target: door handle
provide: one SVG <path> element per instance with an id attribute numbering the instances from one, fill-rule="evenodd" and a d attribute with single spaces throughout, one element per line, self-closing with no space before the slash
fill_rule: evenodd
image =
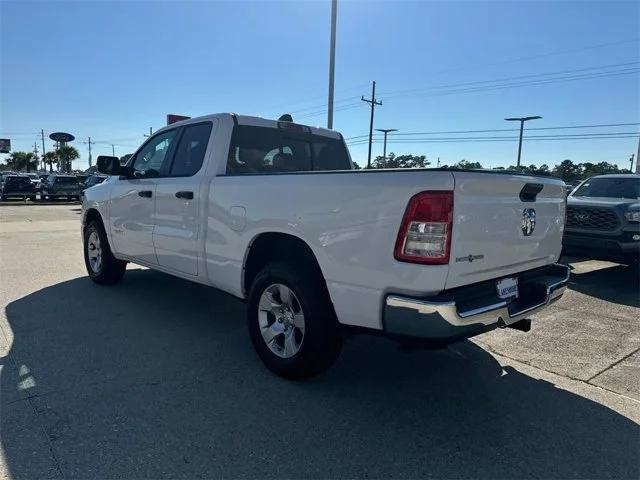
<path id="1" fill-rule="evenodd" d="M 152 197 L 152 191 L 148 190 L 144 190 L 142 191 L 138 191 L 138 195 L 141 197 L 150 198 Z"/>
<path id="2" fill-rule="evenodd" d="M 183 199 L 190 199 L 190 200 L 194 198 L 194 196 L 193 192 L 189 191 L 179 191 L 174 195 L 178 198 Z"/>

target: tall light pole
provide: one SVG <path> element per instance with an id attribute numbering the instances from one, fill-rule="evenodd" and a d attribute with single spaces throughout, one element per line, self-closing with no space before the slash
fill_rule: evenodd
<path id="1" fill-rule="evenodd" d="M 386 161 L 386 154 L 387 140 L 387 136 L 389 132 L 394 132 L 398 130 L 396 129 L 376 129 L 376 131 L 379 131 L 384 133 L 383 161 Z"/>
<path id="2" fill-rule="evenodd" d="M 517 167 L 520 168 L 521 158 L 521 154 L 523 135 L 523 131 L 524 123 L 530 120 L 541 119 L 541 116 L 529 116 L 527 117 L 517 117 L 505 118 L 506 121 L 519 121 L 520 123 L 519 145 L 518 150 L 517 163 Z"/>
<path id="3" fill-rule="evenodd" d="M 336 32 L 337 4 L 337 0 L 332 0 L 331 13 L 331 25 L 330 48 L 329 73 L 328 107 L 327 128 L 332 130 L 333 126 L 334 91 L 335 63 L 335 54 Z"/>

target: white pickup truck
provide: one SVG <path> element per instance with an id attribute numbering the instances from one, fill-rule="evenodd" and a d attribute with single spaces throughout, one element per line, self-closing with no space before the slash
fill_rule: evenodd
<path id="1" fill-rule="evenodd" d="M 217 114 L 174 123 L 153 134 L 123 166 L 116 157 L 98 157 L 99 172 L 110 175 L 106 181 L 86 190 L 82 218 L 85 264 L 92 281 L 110 285 L 122 279 L 128 261 L 223 290 L 247 302 L 248 329 L 255 349 L 268 368 L 287 379 L 309 376 L 326 369 L 338 356 L 345 331 L 359 330 L 414 342 L 447 343 L 476 335 L 500 326 L 529 330 L 530 316 L 564 294 L 570 269 L 556 263 L 560 254 L 567 205 L 561 180 L 508 173 L 430 169 L 392 170 L 354 170 L 343 138 L 338 132 L 294 123 L 232 114 Z"/>

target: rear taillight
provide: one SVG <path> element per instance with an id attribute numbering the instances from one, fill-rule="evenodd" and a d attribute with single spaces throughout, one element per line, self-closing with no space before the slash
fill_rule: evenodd
<path id="1" fill-rule="evenodd" d="M 449 262 L 452 227 L 453 205 L 453 192 L 435 191 L 437 192 L 422 192 L 411 198 L 405 212 L 395 245 L 394 257 L 401 261 L 426 264 L 445 264 Z"/>

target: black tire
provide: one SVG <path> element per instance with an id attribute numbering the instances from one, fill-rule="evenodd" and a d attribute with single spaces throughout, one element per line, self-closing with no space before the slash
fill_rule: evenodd
<path id="1" fill-rule="evenodd" d="M 42 201 L 46 201 L 50 198 L 46 195 L 41 194 L 40 197 L 40 198 Z"/>
<path id="2" fill-rule="evenodd" d="M 282 377 L 290 379 L 299 379 L 311 377 L 322 372 L 332 365 L 339 355 L 342 344 L 342 334 L 327 291 L 320 273 L 311 268 L 304 268 L 304 264 L 295 267 L 287 263 L 276 262 L 265 266 L 256 276 L 251 286 L 248 300 L 247 311 L 248 328 L 251 340 L 258 355 L 269 370 Z M 304 315 L 305 331 L 299 349 L 296 354 L 289 358 L 283 358 L 275 354 L 269 347 L 263 338 L 260 329 L 258 308 L 262 294 L 273 284 L 281 284 L 289 288 L 294 294 Z"/>
<path id="3" fill-rule="evenodd" d="M 34 195 L 30 196 L 29 195 L 29 200 L 33 202 L 37 201 L 36 200 L 36 196 Z"/>
<path id="4" fill-rule="evenodd" d="M 114 284 L 120 281 L 124 275 L 126 270 L 126 262 L 115 258 L 112 253 L 103 227 L 101 223 L 95 220 L 88 223 L 84 230 L 83 241 L 83 245 L 85 264 L 88 274 L 92 281 L 99 284 Z M 101 260 L 100 265 L 94 268 L 90 262 L 89 255 L 90 244 L 89 239 L 94 232 L 98 236 L 101 253 Z"/>
<path id="5" fill-rule="evenodd" d="M 7 196 L 5 195 L 0 195 L 0 200 L 4 201 L 7 200 Z"/>

